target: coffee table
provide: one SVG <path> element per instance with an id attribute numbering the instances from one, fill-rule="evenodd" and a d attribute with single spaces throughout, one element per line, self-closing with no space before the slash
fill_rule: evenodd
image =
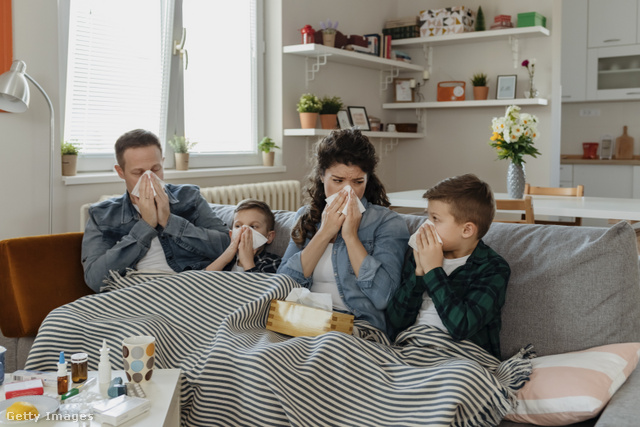
<path id="1" fill-rule="evenodd" d="M 124 427 L 180 427 L 180 387 L 181 369 L 154 369 L 152 380 L 140 384 L 151 404 L 151 410 L 121 425 Z M 38 426 L 61 427 L 78 426 L 78 421 L 59 421 L 45 420 L 43 415 L 38 422 L 19 423 L 26 426 L 32 423 Z M 100 393 L 107 398 L 106 389 L 100 387 L 97 381 L 88 388 L 90 392 Z M 125 373 L 121 370 L 114 370 L 111 378 L 119 377 L 123 378 L 123 382 L 127 382 Z M 55 388 L 45 387 L 44 394 L 51 397 L 58 397 Z M 5 401 L 4 386 L 0 386 L 0 402 Z M 89 371 L 89 378 L 97 377 L 97 371 Z M 93 427 L 102 425 L 93 419 L 89 425 Z M 5 377 L 5 385 L 11 378 L 9 373 Z"/>

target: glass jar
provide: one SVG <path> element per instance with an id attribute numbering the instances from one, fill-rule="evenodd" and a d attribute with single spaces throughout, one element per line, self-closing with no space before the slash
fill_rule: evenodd
<path id="1" fill-rule="evenodd" d="M 71 365 L 72 383 L 81 383 L 87 380 L 88 376 L 88 355 L 85 353 L 76 353 L 71 356 Z"/>

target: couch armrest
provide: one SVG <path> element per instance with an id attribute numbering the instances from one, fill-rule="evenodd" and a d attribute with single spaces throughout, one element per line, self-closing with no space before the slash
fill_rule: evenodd
<path id="1" fill-rule="evenodd" d="M 65 233 L 58 234 L 7 239 L 0 242 L 0 328 L 5 337 L 16 337 L 35 336 L 42 321 L 51 310 L 93 292 L 85 283 L 83 269 L 81 262 L 81 246 L 83 233 Z"/>
<path id="2" fill-rule="evenodd" d="M 613 427 L 637 425 L 640 418 L 640 405 L 638 405 L 638 396 L 640 396 L 640 367 L 637 367 L 624 384 L 619 388 L 603 411 L 595 427 Z"/>

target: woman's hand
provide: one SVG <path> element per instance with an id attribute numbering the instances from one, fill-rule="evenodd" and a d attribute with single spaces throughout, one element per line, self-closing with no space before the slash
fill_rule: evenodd
<path id="1" fill-rule="evenodd" d="M 434 226 L 427 224 L 425 224 L 419 228 L 419 232 L 416 239 L 418 250 L 414 250 L 414 256 L 416 263 L 416 276 L 421 276 L 435 268 L 443 266 L 443 255 L 442 244 L 439 243 L 437 237 L 437 233 Z"/>
<path id="2" fill-rule="evenodd" d="M 352 238 L 358 239 L 358 234 L 357 234 L 362 217 L 362 213 L 360 211 L 358 207 L 357 200 L 358 202 L 357 196 L 352 188 L 348 194 L 347 203 L 347 214 L 342 227 L 342 235 L 345 240 Z"/>
<path id="3" fill-rule="evenodd" d="M 327 234 L 333 239 L 338 233 L 342 227 L 345 221 L 345 217 L 342 213 L 347 202 L 347 196 L 346 192 L 340 191 L 337 196 L 329 205 L 325 206 L 322 215 L 321 224 L 317 234 Z"/>

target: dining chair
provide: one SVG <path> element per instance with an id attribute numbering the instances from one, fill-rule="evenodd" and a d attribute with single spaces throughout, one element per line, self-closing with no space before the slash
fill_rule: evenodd
<path id="1" fill-rule="evenodd" d="M 494 222 L 517 223 L 534 224 L 534 213 L 532 200 L 531 196 L 526 196 L 522 199 L 504 199 L 496 200 L 496 210 L 501 211 L 511 211 L 524 212 L 519 220 L 498 219 L 494 219 Z"/>
<path id="2" fill-rule="evenodd" d="M 584 197 L 584 185 L 578 185 L 574 187 L 563 188 L 559 187 L 546 187 L 532 186 L 529 184 L 525 184 L 524 194 L 535 195 L 563 196 L 574 197 Z M 540 220 L 535 220 L 535 224 L 548 224 L 557 225 L 578 226 L 582 225 L 582 217 L 575 217 L 573 221 L 562 221 Z"/>

